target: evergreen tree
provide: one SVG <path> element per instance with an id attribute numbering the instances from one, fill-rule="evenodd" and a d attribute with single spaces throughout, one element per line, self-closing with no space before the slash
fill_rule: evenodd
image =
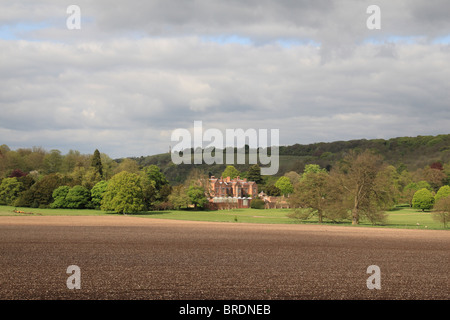
<path id="1" fill-rule="evenodd" d="M 98 149 L 96 149 L 93 155 L 91 162 L 91 166 L 95 168 L 97 172 L 98 173 L 99 173 L 102 178 L 103 176 L 103 167 L 100 153 Z"/>

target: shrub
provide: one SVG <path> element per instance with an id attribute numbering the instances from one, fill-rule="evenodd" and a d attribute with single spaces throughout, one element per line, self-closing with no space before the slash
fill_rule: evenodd
<path id="1" fill-rule="evenodd" d="M 251 202 L 250 207 L 254 209 L 264 209 L 265 205 L 264 201 L 260 199 L 252 199 Z"/>

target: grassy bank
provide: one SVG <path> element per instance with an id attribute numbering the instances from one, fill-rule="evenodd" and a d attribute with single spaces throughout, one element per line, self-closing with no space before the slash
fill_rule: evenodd
<path id="1" fill-rule="evenodd" d="M 289 209 L 267 209 L 263 210 L 253 209 L 234 209 L 232 210 L 210 211 L 186 211 L 182 210 L 152 211 L 133 214 L 134 217 L 145 218 L 172 219 L 183 220 L 240 223 L 238 222 L 253 223 L 297 224 L 299 223 L 310 224 L 314 224 L 318 223 L 317 219 L 314 217 L 307 221 L 299 221 L 291 219 L 286 216 L 290 211 Z M 386 224 L 378 227 L 404 228 L 421 229 L 443 229 L 443 225 L 432 218 L 430 212 L 422 212 L 415 209 L 404 207 L 399 207 L 395 210 L 388 212 L 388 219 Z M 110 213 L 98 210 L 86 209 L 81 210 L 65 209 L 16 208 L 8 206 L 0 206 L 0 216 L 37 216 L 41 215 L 50 216 L 66 215 L 75 216 L 106 216 L 117 215 L 114 213 Z M 351 226 L 351 221 L 340 222 L 342 223 L 325 222 L 324 224 L 330 225 Z M 359 226 L 373 227 L 368 221 L 362 221 Z M 22 211 L 25 213 L 15 213 L 14 210 L 18 211 Z"/>

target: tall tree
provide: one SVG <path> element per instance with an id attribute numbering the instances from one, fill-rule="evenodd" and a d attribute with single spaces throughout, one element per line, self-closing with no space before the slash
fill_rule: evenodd
<path id="1" fill-rule="evenodd" d="M 253 181 L 257 183 L 258 184 L 262 183 L 261 170 L 261 169 L 258 164 L 255 164 L 251 166 L 248 171 L 247 176 L 248 181 Z"/>
<path id="2" fill-rule="evenodd" d="M 98 149 L 96 149 L 93 154 L 91 162 L 91 166 L 96 169 L 97 173 L 103 178 L 103 167 L 100 153 Z"/>
<path id="3" fill-rule="evenodd" d="M 310 214 L 316 214 L 319 220 L 322 224 L 328 200 L 327 195 L 330 189 L 329 182 L 329 177 L 327 172 L 308 172 L 303 174 L 303 175 L 299 182 L 295 185 L 293 194 L 290 196 L 289 201 L 293 209 L 303 213 L 307 213 L 309 215 L 302 217 L 307 219 Z M 297 209 L 302 207 L 306 207 L 312 209 L 311 211 L 299 210 Z"/>
<path id="4" fill-rule="evenodd" d="M 385 166 L 380 155 L 374 155 L 371 151 L 367 150 L 359 154 L 355 152 L 351 152 L 345 157 L 337 171 L 334 171 L 334 180 L 339 184 L 335 187 L 342 189 L 342 195 L 348 199 L 351 203 L 350 208 L 352 216 L 352 224 L 359 224 L 361 217 L 369 218 L 373 222 L 377 220 L 383 220 L 385 217 L 382 212 L 385 207 L 390 188 L 389 184 L 380 174 Z"/>

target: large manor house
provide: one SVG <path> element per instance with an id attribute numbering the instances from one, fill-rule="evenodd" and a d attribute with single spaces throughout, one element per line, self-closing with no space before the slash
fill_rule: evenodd
<path id="1" fill-rule="evenodd" d="M 250 205 L 251 199 L 258 197 L 258 187 L 256 183 L 257 182 L 249 181 L 245 178 L 241 180 L 239 176 L 234 179 L 229 177 L 223 178 L 224 177 L 217 178 L 211 175 L 210 182 L 210 204 L 220 209 L 226 207 L 248 208 Z"/>

